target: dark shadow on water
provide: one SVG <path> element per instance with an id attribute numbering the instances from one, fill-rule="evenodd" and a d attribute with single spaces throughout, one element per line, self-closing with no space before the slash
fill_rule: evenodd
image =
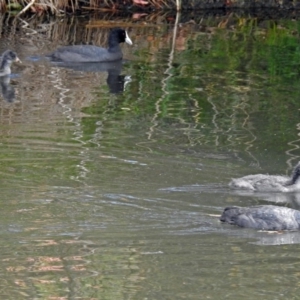
<path id="1" fill-rule="evenodd" d="M 11 81 L 10 75 L 6 75 L 8 76 L 4 76 L 0 77 L 0 92 L 3 98 L 6 102 L 10 103 L 14 102 L 15 98 L 15 89 L 10 83 L 10 79 Z"/>
<path id="2" fill-rule="evenodd" d="M 125 75 L 121 75 L 122 68 L 125 61 L 119 60 L 121 61 L 98 63 L 82 63 L 74 62 L 76 63 L 68 62 L 52 62 L 53 65 L 60 67 L 82 72 L 108 72 L 107 82 L 109 89 L 110 93 L 115 94 L 122 93 L 125 89 L 126 85 L 131 81 L 130 77 Z"/>

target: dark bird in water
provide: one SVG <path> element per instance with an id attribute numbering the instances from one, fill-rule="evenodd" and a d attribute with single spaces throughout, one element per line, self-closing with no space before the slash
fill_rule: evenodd
<path id="1" fill-rule="evenodd" d="M 298 162 L 293 171 L 291 177 L 276 175 L 267 175 L 263 174 L 249 175 L 239 178 L 233 179 L 229 184 L 230 187 L 234 189 L 263 192 L 291 192 L 300 191 L 300 179 L 299 181 L 300 173 L 300 162 Z"/>
<path id="2" fill-rule="evenodd" d="M 8 50 L 6 50 L 2 55 L 0 58 L 0 76 L 5 76 L 11 74 L 11 64 L 14 62 L 21 62 L 17 55 L 14 51 Z"/>
<path id="3" fill-rule="evenodd" d="M 300 212 L 296 210 L 290 208 L 270 205 L 260 205 L 262 206 L 243 207 L 233 206 L 225 208 L 220 218 L 220 221 L 235 225 L 242 227 L 251 228 L 262 230 L 272 231 L 287 230 L 300 230 Z"/>
<path id="4" fill-rule="evenodd" d="M 132 46 L 132 42 L 127 33 L 124 29 L 116 28 L 111 30 L 108 40 L 108 48 L 104 48 L 91 45 L 76 45 L 64 46 L 59 48 L 48 56 L 52 59 L 56 61 L 73 62 L 108 62 L 120 60 L 123 56 L 122 51 L 119 44 L 125 42 Z"/>

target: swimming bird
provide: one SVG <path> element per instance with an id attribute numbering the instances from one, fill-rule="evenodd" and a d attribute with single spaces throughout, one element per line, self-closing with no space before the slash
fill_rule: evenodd
<path id="1" fill-rule="evenodd" d="M 48 56 L 53 59 L 52 60 L 68 62 L 108 62 L 120 60 L 123 56 L 122 51 L 119 44 L 125 42 L 132 46 L 132 42 L 127 33 L 124 29 L 116 28 L 111 30 L 108 40 L 108 48 L 103 48 L 91 45 L 78 45 L 64 46 L 59 48 Z"/>
<path id="2" fill-rule="evenodd" d="M 2 55 L 0 58 L 0 76 L 5 76 L 11 74 L 11 64 L 14 62 L 21 62 L 17 55 L 14 51 L 8 50 L 6 50 Z"/>
<path id="3" fill-rule="evenodd" d="M 228 186 L 234 189 L 239 189 L 251 191 L 264 192 L 291 192 L 300 191 L 300 179 L 299 181 L 300 173 L 300 162 L 298 162 L 293 171 L 291 177 L 276 175 L 268 175 L 264 174 L 248 175 L 240 178 L 232 179 Z"/>
<path id="4" fill-rule="evenodd" d="M 225 208 L 220 218 L 220 221 L 235 225 L 242 227 L 252 228 L 262 230 L 274 231 L 283 230 L 300 230 L 300 211 L 285 207 L 276 206 L 272 205 L 259 205 L 261 206 L 243 207 L 233 206 Z"/>

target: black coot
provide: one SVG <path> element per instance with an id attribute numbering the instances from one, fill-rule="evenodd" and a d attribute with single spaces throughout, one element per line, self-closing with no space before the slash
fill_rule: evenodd
<path id="1" fill-rule="evenodd" d="M 124 29 L 116 28 L 111 30 L 108 40 L 108 48 L 103 48 L 91 45 L 74 45 L 61 47 L 49 55 L 49 57 L 56 61 L 73 62 L 108 62 L 120 60 L 123 56 L 122 51 L 119 44 L 125 42 L 131 45 L 133 44 L 127 33 Z"/>
<path id="2" fill-rule="evenodd" d="M 253 175 L 249 175 L 239 178 L 233 179 L 229 184 L 230 187 L 234 189 L 238 189 L 251 191 L 266 192 L 293 192 L 300 191 L 300 180 L 298 180 L 300 177 L 300 162 L 298 162 L 293 171 L 291 177 L 276 175 L 259 174 Z"/>
<path id="3" fill-rule="evenodd" d="M 11 64 L 14 62 L 21 62 L 17 55 L 14 51 L 8 50 L 6 50 L 2 55 L 0 58 L 0 76 L 5 76 L 11 74 Z"/>
<path id="4" fill-rule="evenodd" d="M 296 210 L 290 208 L 270 205 L 260 205 L 262 206 L 243 207 L 233 206 L 225 208 L 220 218 L 220 221 L 235 225 L 242 227 L 252 228 L 256 229 L 272 231 L 285 230 L 300 230 L 300 212 Z"/>

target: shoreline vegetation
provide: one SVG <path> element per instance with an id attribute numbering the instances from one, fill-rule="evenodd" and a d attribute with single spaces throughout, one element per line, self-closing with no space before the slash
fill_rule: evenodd
<path id="1" fill-rule="evenodd" d="M 78 14 L 87 13 L 92 11 L 109 12 L 147 11 L 168 10 L 187 11 L 194 10 L 217 9 L 229 10 L 234 9 L 266 9 L 289 10 L 300 10 L 300 1 L 293 1 L 285 0 L 281 1 L 273 0 L 268 1 L 262 0 L 250 0 L 246 1 L 242 0 L 0 0 L 0 12 L 4 14 L 8 12 L 17 16 L 27 13 L 40 15 L 46 13 L 54 15 L 71 14 Z"/>

